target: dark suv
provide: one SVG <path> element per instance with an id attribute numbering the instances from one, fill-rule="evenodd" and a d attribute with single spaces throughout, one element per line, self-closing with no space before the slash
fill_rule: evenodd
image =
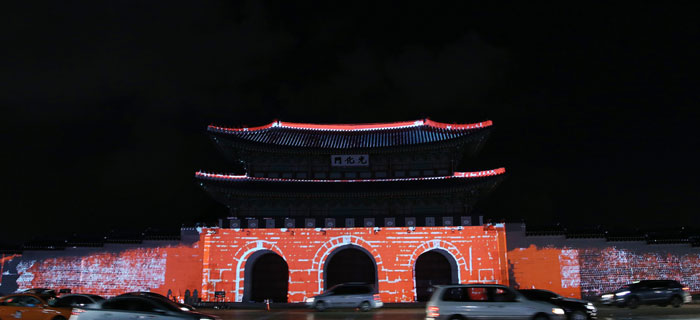
<path id="1" fill-rule="evenodd" d="M 592 303 L 584 300 L 568 298 L 563 297 L 558 294 L 551 291 L 539 289 L 522 289 L 518 291 L 528 299 L 535 301 L 544 301 L 559 307 L 564 310 L 569 320 L 593 320 L 597 319 L 597 310 Z"/>
<path id="2" fill-rule="evenodd" d="M 644 280 L 626 285 L 613 292 L 604 294 L 600 297 L 603 304 L 614 304 L 620 307 L 626 307 L 635 308 L 641 304 L 656 304 L 660 306 L 666 306 L 670 304 L 675 307 L 680 307 L 683 303 L 687 303 L 691 302 L 692 298 L 687 287 L 683 287 L 679 282 L 672 280 Z"/>

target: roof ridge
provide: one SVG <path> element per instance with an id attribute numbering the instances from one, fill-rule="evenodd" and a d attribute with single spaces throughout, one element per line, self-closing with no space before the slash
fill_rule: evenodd
<path id="1" fill-rule="evenodd" d="M 482 128 L 492 126 L 494 121 L 488 120 L 474 123 L 460 124 L 451 124 L 434 121 L 427 118 L 413 121 L 387 122 L 385 123 L 344 124 L 319 124 L 307 123 L 287 122 L 276 120 L 266 125 L 254 127 L 235 128 L 212 125 L 207 126 L 209 130 L 224 132 L 242 132 L 259 131 L 277 127 L 282 128 L 305 130 L 332 131 L 364 131 L 387 130 L 426 126 L 436 128 L 451 130 L 469 130 Z"/>

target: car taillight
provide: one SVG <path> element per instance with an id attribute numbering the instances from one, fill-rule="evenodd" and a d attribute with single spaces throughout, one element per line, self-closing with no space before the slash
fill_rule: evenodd
<path id="1" fill-rule="evenodd" d="M 432 318 L 436 318 L 439 317 L 439 307 L 435 306 L 431 306 L 429 307 L 428 308 L 428 312 L 427 316 Z"/>
<path id="2" fill-rule="evenodd" d="M 688 292 L 689 291 L 689 287 L 683 287 L 682 290 Z"/>
<path id="3" fill-rule="evenodd" d="M 375 294 L 374 293 L 373 298 L 375 301 L 380 301 L 381 299 L 379 294 Z"/>
<path id="4" fill-rule="evenodd" d="M 73 308 L 75 309 L 72 309 L 71 316 L 76 316 L 76 317 L 80 315 L 80 314 L 85 312 L 85 310 L 77 308 Z"/>

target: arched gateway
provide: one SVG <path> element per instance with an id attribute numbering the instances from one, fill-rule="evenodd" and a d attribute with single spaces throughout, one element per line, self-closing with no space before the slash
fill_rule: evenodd
<path id="1" fill-rule="evenodd" d="M 450 254 L 443 250 L 437 249 L 433 249 L 422 254 L 416 259 L 415 268 L 416 301 L 427 301 L 432 293 L 432 286 L 450 284 L 459 282 L 457 277 L 458 268 L 455 260 Z"/>
<path id="2" fill-rule="evenodd" d="M 367 250 L 359 246 L 351 245 L 345 245 L 334 250 L 328 257 L 324 266 L 324 289 L 327 289 L 335 285 L 343 283 L 367 283 L 372 285 L 377 289 L 377 268 L 375 259 Z"/>

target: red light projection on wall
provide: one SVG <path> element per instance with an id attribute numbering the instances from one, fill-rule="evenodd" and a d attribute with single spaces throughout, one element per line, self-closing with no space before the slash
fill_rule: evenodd
<path id="1" fill-rule="evenodd" d="M 110 296 L 132 291 L 150 291 L 182 298 L 186 289 L 193 293 L 195 289 L 203 301 L 242 301 L 245 288 L 247 260 L 253 254 L 260 251 L 274 252 L 284 259 L 289 269 L 287 301 L 302 302 L 307 298 L 320 293 L 324 288 L 324 265 L 335 251 L 349 247 L 361 248 L 370 254 L 376 265 L 378 284 L 382 300 L 388 302 L 410 302 L 415 300 L 415 263 L 420 255 L 431 250 L 441 250 L 451 258 L 457 267 L 456 277 L 460 283 L 509 283 L 506 260 L 505 232 L 503 228 L 465 227 L 418 227 L 413 228 L 346 228 L 318 229 L 202 229 L 199 241 L 192 246 L 141 248 L 132 246 L 121 250 L 108 250 L 81 255 L 73 255 L 69 252 L 62 252 L 58 256 L 42 258 L 35 253 L 30 256 L 16 256 L 16 287 L 20 290 L 34 287 L 59 288 L 71 288 L 73 292 L 89 293 Z M 216 291 L 225 291 L 225 298 L 214 297 Z M 57 255 L 54 251 L 44 255 Z"/>
<path id="2" fill-rule="evenodd" d="M 196 247 L 177 246 L 177 247 L 133 248 L 117 252 L 102 252 L 81 256 L 66 256 L 50 258 L 41 260 L 23 259 L 16 266 L 18 276 L 16 282 L 18 290 L 40 287 L 47 288 L 70 288 L 72 292 L 96 294 L 104 296 L 114 296 L 122 293 L 136 291 L 150 291 L 167 295 L 169 290 L 172 296 L 183 296 L 186 290 L 192 291 L 201 287 L 201 262 L 200 249 Z"/>
<path id="3" fill-rule="evenodd" d="M 0 286 L 2 286 L 3 280 L 3 276 L 5 273 L 5 265 L 6 263 L 11 261 L 16 258 L 20 258 L 20 255 L 16 254 L 4 255 L 6 254 L 0 254 Z"/>
<path id="4" fill-rule="evenodd" d="M 69 288 L 74 292 L 90 293 L 111 296 L 131 291 L 147 290 L 183 299 L 188 291 L 192 297 L 194 290 L 203 301 L 242 301 L 246 288 L 246 269 L 251 267 L 248 259 L 255 254 L 272 252 L 284 259 L 289 271 L 287 301 L 299 302 L 322 291 L 325 287 L 324 266 L 335 252 L 349 248 L 361 248 L 370 255 L 376 266 L 379 291 L 384 302 L 412 302 L 416 297 L 415 264 L 421 254 L 438 249 L 457 266 L 456 280 L 461 283 L 510 283 L 519 287 L 548 289 L 569 297 L 593 297 L 636 280 L 647 279 L 675 279 L 695 293 L 700 293 L 700 256 L 696 249 L 682 246 L 663 248 L 642 244 L 625 248 L 611 246 L 570 248 L 540 247 L 528 244 L 508 251 L 506 260 L 506 234 L 502 227 L 482 227 L 351 228 L 311 229 L 201 229 L 193 245 L 174 244 L 158 246 L 112 245 L 97 249 L 68 249 L 64 251 L 30 251 L 20 255 L 0 255 L 0 294 L 35 287 L 58 289 Z M 215 291 L 224 291 L 226 297 L 215 299 Z"/>
<path id="5" fill-rule="evenodd" d="M 700 293 L 700 253 L 688 254 L 676 254 L 669 252 L 639 252 L 612 247 L 602 248 L 578 249 L 581 263 L 581 290 L 584 295 L 597 295 L 617 289 L 622 285 L 636 280 L 649 279 L 667 279 L 676 280 L 690 289 L 692 293 Z"/>
<path id="6" fill-rule="evenodd" d="M 363 228 L 297 229 L 204 229 L 201 240 L 203 248 L 202 291 L 204 300 L 215 300 L 215 291 L 226 291 L 224 301 L 243 301 L 246 261 L 255 251 L 266 250 L 276 253 L 286 261 L 289 269 L 288 302 L 302 302 L 307 298 L 321 293 L 324 288 L 323 268 L 329 255 L 334 251 L 346 246 L 360 247 L 370 253 L 376 262 L 379 291 L 384 302 L 413 302 L 416 295 L 414 273 L 415 261 L 421 254 L 434 249 L 446 251 L 458 265 L 458 282 L 463 283 L 508 283 L 505 243 L 505 232 L 502 228 L 486 229 L 482 227 L 417 227 L 411 231 L 407 228 Z"/>
<path id="7" fill-rule="evenodd" d="M 512 276 L 511 283 L 520 288 L 536 288 L 547 289 L 569 297 L 592 297 L 615 290 L 625 284 L 644 279 L 669 279 L 676 280 L 690 288 L 690 292 L 700 292 L 700 254 L 682 254 L 650 252 L 643 252 L 613 247 L 576 249 L 547 247 L 539 248 L 532 244 L 529 248 L 520 248 L 509 251 L 508 256 Z"/>
<path id="8" fill-rule="evenodd" d="M 521 289 L 529 289 L 533 288 L 546 289 L 556 292 L 563 296 L 577 298 L 581 297 L 578 254 L 577 250 L 564 250 L 556 248 L 545 248 L 539 249 L 534 245 L 527 248 L 519 248 L 508 252 L 508 258 L 513 278 L 511 282 Z"/>

